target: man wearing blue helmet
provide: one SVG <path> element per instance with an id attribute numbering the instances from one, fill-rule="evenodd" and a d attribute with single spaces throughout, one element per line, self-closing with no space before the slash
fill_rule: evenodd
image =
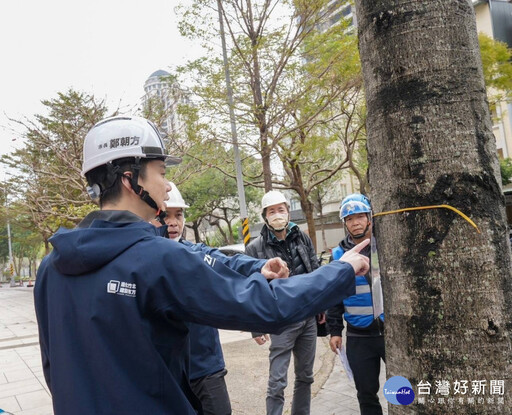
<path id="1" fill-rule="evenodd" d="M 382 414 L 382 409 L 378 398 L 380 367 L 380 359 L 385 360 L 384 329 L 384 315 L 374 318 L 370 273 L 356 276 L 356 294 L 347 298 L 339 305 L 329 309 L 327 313 L 327 320 L 330 336 L 330 347 L 334 353 L 341 349 L 342 345 L 343 317 L 347 324 L 347 339 L 346 350 L 349 363 L 353 373 L 361 414 L 366 415 Z M 361 194 L 351 194 L 343 199 L 340 210 L 340 218 L 344 223 L 347 235 L 332 252 L 331 261 L 339 259 L 343 253 L 364 240 L 370 239 L 372 226 L 371 217 L 371 206 L 367 197 Z M 362 250 L 361 254 L 370 257 L 370 245 Z"/>

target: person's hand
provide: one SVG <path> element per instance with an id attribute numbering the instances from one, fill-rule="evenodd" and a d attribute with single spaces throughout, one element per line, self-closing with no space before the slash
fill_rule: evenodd
<path id="1" fill-rule="evenodd" d="M 261 274 L 268 280 L 282 278 L 287 278 L 289 275 L 289 271 L 286 262 L 280 258 L 276 257 L 275 258 L 269 259 L 266 263 L 261 270 Z"/>
<path id="2" fill-rule="evenodd" d="M 317 316 L 316 316 L 318 324 L 324 324 L 326 321 L 326 313 L 319 313 L 321 314 L 317 314 Z"/>
<path id="3" fill-rule="evenodd" d="M 343 255 L 339 260 L 350 264 L 353 268 L 356 275 L 365 275 L 369 270 L 369 258 L 358 253 L 370 243 L 370 239 L 366 239 L 360 243 L 350 250 L 344 253 Z"/>
<path id="4" fill-rule="evenodd" d="M 341 350 L 342 344 L 342 337 L 340 336 L 331 336 L 329 343 L 331 350 L 335 353 L 337 353 L 337 349 Z"/>
<path id="5" fill-rule="evenodd" d="M 271 339 L 269 337 L 268 333 L 260 336 L 254 337 L 254 339 L 258 345 L 262 345 Z"/>

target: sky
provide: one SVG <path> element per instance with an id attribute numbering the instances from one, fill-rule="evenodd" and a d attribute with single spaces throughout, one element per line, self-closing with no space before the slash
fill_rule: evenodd
<path id="1" fill-rule="evenodd" d="M 145 80 L 157 69 L 169 70 L 200 54 L 199 48 L 179 35 L 174 7 L 178 5 L 179 0 L 1 0 L 0 5 L 0 154 L 5 154 L 22 145 L 19 139 L 13 141 L 14 136 L 8 118 L 21 119 L 45 112 L 40 100 L 56 98 L 58 92 L 65 92 L 70 88 L 105 99 L 111 110 L 115 109 L 120 101 L 124 107 L 137 107 L 144 92 L 143 87 Z M 0 180 L 4 180 L 6 173 L 0 165 Z"/>

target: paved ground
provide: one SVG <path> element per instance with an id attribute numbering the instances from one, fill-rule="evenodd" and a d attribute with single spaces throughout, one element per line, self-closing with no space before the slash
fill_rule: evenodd
<path id="1" fill-rule="evenodd" d="M 0 291 L 0 408 L 16 415 L 53 415 L 50 396 L 42 374 L 36 322 L 33 305 L 32 288 L 12 288 L 4 286 Z M 221 336 L 228 372 L 227 381 L 233 408 L 233 415 L 263 415 L 265 411 L 265 397 L 268 372 L 268 346 L 259 346 L 251 339 L 248 333 L 221 331 Z M 319 338 L 317 345 L 317 352 L 315 362 L 315 382 L 313 386 L 312 415 L 355 415 L 359 414 L 355 390 L 343 370 L 338 358 L 329 350 L 326 339 Z M 289 414 L 293 384 L 293 367 L 288 373 L 292 384 L 287 388 L 285 414 Z M 381 376 L 381 385 L 385 382 L 384 369 Z M 387 407 L 381 394 L 385 414 L 387 414 Z"/>

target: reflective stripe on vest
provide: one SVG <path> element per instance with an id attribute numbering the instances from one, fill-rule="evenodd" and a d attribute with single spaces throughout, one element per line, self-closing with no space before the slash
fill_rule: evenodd
<path id="1" fill-rule="evenodd" d="M 369 285 L 366 278 L 363 276 L 356 276 L 356 294 L 348 298 L 343 301 L 345 309 L 344 319 L 348 322 L 351 326 L 363 328 L 370 326 L 374 320 L 372 298 Z M 381 316 L 381 320 L 383 320 L 383 316 Z"/>
<path id="2" fill-rule="evenodd" d="M 370 287 L 365 276 L 356 276 L 356 294 L 343 300 L 345 310 L 344 317 L 349 324 L 355 327 L 365 328 L 371 325 L 374 319 L 373 312 L 373 306 Z M 345 252 L 339 245 L 332 249 L 332 254 L 333 260 L 338 260 Z M 384 315 L 381 313 L 380 319 L 384 322 Z"/>
<path id="3" fill-rule="evenodd" d="M 357 285 L 356 288 L 356 295 L 359 294 L 370 293 L 370 287 L 367 283 L 366 285 Z"/>

